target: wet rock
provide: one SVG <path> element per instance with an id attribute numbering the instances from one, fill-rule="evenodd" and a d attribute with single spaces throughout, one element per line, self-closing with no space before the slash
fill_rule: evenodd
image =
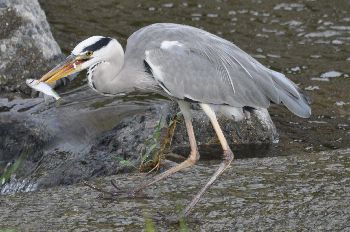
<path id="1" fill-rule="evenodd" d="M 0 189 L 3 194 L 20 191 L 28 191 L 60 185 L 76 183 L 82 180 L 100 176 L 106 176 L 114 174 L 136 171 L 140 163 L 140 156 L 145 147 L 145 142 L 153 133 L 160 120 L 165 126 L 165 120 L 170 111 L 169 103 L 161 102 L 152 106 L 143 106 L 136 109 L 132 115 L 132 106 L 128 106 L 128 114 L 118 121 L 118 107 L 113 110 L 109 108 L 94 111 L 77 113 L 81 110 L 78 106 L 49 108 L 43 103 L 31 104 L 29 100 L 18 100 L 14 103 L 5 101 L 0 107 L 8 110 L 0 115 L 0 176 L 4 173 L 5 167 L 16 162 L 19 158 L 23 159 L 22 164 L 13 174 L 11 178 Z M 113 129 L 106 130 L 107 126 L 103 126 L 107 121 L 111 121 L 110 125 L 117 125 Z M 68 122 L 63 120 L 69 118 Z"/>
<path id="2" fill-rule="evenodd" d="M 31 170 L 35 168 L 35 163 L 38 162 L 43 154 L 43 149 L 46 141 L 42 139 L 46 133 L 46 132 L 32 122 L 24 120 L 27 117 L 15 117 L 9 112 L 13 109 L 15 104 L 9 103 L 7 99 L 5 100 L 1 99 L 0 102 L 0 165 L 0 193 L 2 190 L 1 186 L 4 182 L 8 181 L 7 178 L 14 178 L 14 180 L 11 184 L 13 191 L 17 190 L 20 184 L 15 177 L 14 173 L 9 172 L 10 176 L 6 176 L 6 172 L 10 169 L 16 166 L 23 167 L 16 170 L 16 175 L 24 177 L 30 175 Z M 23 181 L 27 183 L 27 180 Z"/>
<path id="3" fill-rule="evenodd" d="M 156 152 L 161 146 L 171 119 L 179 110 L 176 103 L 161 100 L 138 108 L 131 112 L 131 106 L 128 106 L 128 114 L 117 117 L 118 113 L 123 107 L 123 102 L 115 103 L 117 108 L 102 107 L 95 111 L 88 108 L 97 103 L 91 103 L 87 105 L 69 105 L 60 107 L 48 106 L 38 99 L 19 100 L 10 102 L 6 101 L 0 106 L 4 111 L 0 116 L 0 159 L 2 163 L 2 168 L 10 163 L 14 163 L 20 156 L 25 156 L 23 163 L 10 181 L 1 187 L 1 192 L 6 193 L 31 190 L 75 183 L 97 177 L 137 171 L 140 164 L 140 157 L 147 148 L 146 142 L 152 137 L 157 129 L 158 125 L 162 132 L 161 138 L 156 144 Z M 243 122 L 239 124 L 239 137 L 236 131 L 237 126 L 232 120 L 219 116 L 219 120 L 226 135 L 231 144 L 271 143 L 275 135 L 274 125 L 267 116 L 261 113 L 252 117 L 251 123 Z M 218 158 L 222 153 L 221 147 L 209 121 L 202 111 L 193 110 L 194 119 L 193 121 L 200 150 L 202 157 Z M 165 151 L 187 156 L 189 150 L 187 132 L 182 117 L 177 125 L 172 145 Z M 79 96 L 66 96 L 75 100 L 79 100 Z M 106 127 L 103 122 L 112 120 Z"/>
<path id="4" fill-rule="evenodd" d="M 235 122 L 231 119 L 223 115 L 218 114 L 218 120 L 227 140 L 233 149 L 242 146 L 255 144 L 259 145 L 264 144 L 269 144 L 278 142 L 278 134 L 274 125 L 267 111 L 259 111 L 253 110 L 251 114 L 251 118 L 243 121 Z M 193 125 L 201 156 L 210 157 L 219 157 L 222 153 L 221 146 L 208 117 L 206 115 L 202 110 L 192 110 L 193 120 Z M 189 143 L 185 123 L 181 119 L 177 126 L 174 136 L 171 148 L 172 152 L 186 156 L 189 154 Z M 211 147 L 214 149 L 209 149 Z"/>
<path id="5" fill-rule="evenodd" d="M 86 180 L 100 176 L 106 176 L 137 171 L 140 164 L 140 156 L 145 148 L 145 142 L 154 132 L 156 126 L 163 117 L 164 119 L 169 110 L 168 104 L 160 104 L 153 107 L 148 107 L 141 113 L 126 117 L 119 122 L 116 127 L 100 134 L 91 141 L 92 146 L 87 148 L 87 150 L 79 152 L 65 151 L 59 147 L 51 152 L 46 152 L 45 156 L 41 159 L 41 164 L 30 177 L 37 184 L 37 188 L 44 188 L 59 185 L 64 185 L 76 183 L 82 180 Z"/>
<path id="6" fill-rule="evenodd" d="M 189 231 L 304 231 L 348 231 L 350 216 L 350 179 L 348 174 L 350 166 L 350 149 L 310 154 L 292 154 L 294 156 L 253 159 L 236 160 L 203 196 L 194 209 L 193 213 L 184 219 Z M 153 220 L 156 231 L 179 231 L 179 225 L 169 223 L 163 219 L 159 220 L 158 211 L 168 216 L 176 213 L 176 208 L 183 208 L 209 178 L 217 167 L 217 162 L 205 162 L 179 173 L 144 190 L 146 198 L 122 198 L 112 201 L 101 198 L 100 193 L 80 184 L 49 189 L 31 193 L 17 193 L 0 197 L 0 228 L 7 230 L 26 230 L 35 231 L 58 230 L 102 230 L 140 231 L 145 229 L 145 219 Z M 92 183 L 99 187 L 110 189 L 110 179 L 115 180 L 122 189 L 129 188 L 143 182 L 146 176 L 138 175 L 120 175 L 96 179 Z"/>
<path id="7" fill-rule="evenodd" d="M 322 76 L 319 77 L 324 78 L 334 78 L 339 77 L 343 75 L 343 73 L 336 71 L 329 71 L 327 72 L 326 72 L 320 75 Z"/>
<path id="8" fill-rule="evenodd" d="M 61 51 L 58 45 L 52 36 L 45 14 L 42 10 L 37 0 L 0 0 L 0 23 L 1 21 L 0 33 L 0 95 L 5 96 L 13 96 L 15 91 L 28 96 L 32 92 L 25 84 L 25 79 L 30 78 L 38 79 L 41 75 L 61 59 Z"/>

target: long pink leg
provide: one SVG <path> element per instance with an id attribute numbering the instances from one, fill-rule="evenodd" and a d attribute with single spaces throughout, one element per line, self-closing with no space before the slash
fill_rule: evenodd
<path id="1" fill-rule="evenodd" d="M 204 112 L 206 113 L 210 120 L 216 133 L 221 144 L 224 152 L 224 159 L 217 170 L 210 179 L 205 185 L 197 194 L 192 200 L 188 206 L 183 210 L 182 215 L 183 217 L 188 215 L 192 209 L 196 204 L 205 191 L 210 187 L 217 178 L 220 174 L 221 175 L 230 164 L 234 158 L 234 156 L 226 140 L 218 122 L 215 113 L 209 105 L 205 104 L 200 104 Z"/>
<path id="2" fill-rule="evenodd" d="M 162 173 L 155 176 L 148 181 L 138 186 L 134 189 L 133 189 L 131 194 L 133 195 L 138 192 L 144 189 L 148 186 L 153 184 L 179 171 L 185 168 L 189 167 L 193 165 L 198 161 L 200 156 L 199 155 L 198 151 L 194 132 L 192 124 L 192 117 L 191 115 L 189 103 L 183 101 L 179 101 L 178 103 L 180 107 L 182 114 L 183 114 L 186 126 L 190 144 L 191 150 L 189 157 L 184 161 L 176 166 Z"/>

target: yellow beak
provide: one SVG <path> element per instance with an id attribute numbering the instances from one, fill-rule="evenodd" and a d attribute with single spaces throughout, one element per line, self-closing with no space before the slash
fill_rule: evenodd
<path id="1" fill-rule="evenodd" d="M 78 56 L 72 55 L 71 55 L 66 58 L 66 60 L 59 64 L 39 79 L 40 82 L 44 82 L 48 84 L 51 84 L 56 81 L 67 76 L 79 71 L 81 71 L 80 66 L 82 65 L 80 64 L 87 60 L 85 60 Z"/>

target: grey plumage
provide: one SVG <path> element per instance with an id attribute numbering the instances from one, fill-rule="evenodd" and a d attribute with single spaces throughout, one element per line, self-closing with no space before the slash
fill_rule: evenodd
<path id="1" fill-rule="evenodd" d="M 218 105 L 227 105 L 239 108 L 246 106 L 257 108 L 268 108 L 271 102 L 286 105 L 289 110 L 301 117 L 310 117 L 311 110 L 306 99 L 295 84 L 289 80 L 282 74 L 266 68 L 256 60 L 230 42 L 200 29 L 188 26 L 175 24 L 165 24 L 161 23 L 148 26 L 137 31 L 129 37 L 125 53 L 124 65 L 121 74 L 127 70 L 135 72 L 135 81 L 129 79 L 133 77 L 127 74 L 124 82 L 141 83 L 135 88 L 142 89 L 153 89 L 150 85 L 159 85 L 167 94 L 179 99 L 190 99 L 194 101 Z M 152 77 L 144 76 L 144 83 L 140 81 L 140 74 L 144 67 L 144 59 L 151 68 L 156 83 L 145 79 Z M 168 41 L 168 46 L 162 46 L 163 41 Z M 122 82 L 123 74 L 118 79 Z"/>

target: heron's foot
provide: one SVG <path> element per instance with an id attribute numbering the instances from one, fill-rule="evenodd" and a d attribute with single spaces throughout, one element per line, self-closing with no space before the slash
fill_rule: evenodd
<path id="1" fill-rule="evenodd" d="M 90 188 L 96 191 L 103 193 L 102 199 L 110 199 L 127 198 L 138 198 L 136 197 L 145 198 L 151 198 L 140 192 L 137 193 L 137 195 L 134 191 L 130 190 L 123 190 L 117 186 L 117 185 L 114 180 L 111 180 L 111 183 L 112 187 L 116 190 L 106 190 L 95 186 L 85 181 L 84 184 Z"/>

